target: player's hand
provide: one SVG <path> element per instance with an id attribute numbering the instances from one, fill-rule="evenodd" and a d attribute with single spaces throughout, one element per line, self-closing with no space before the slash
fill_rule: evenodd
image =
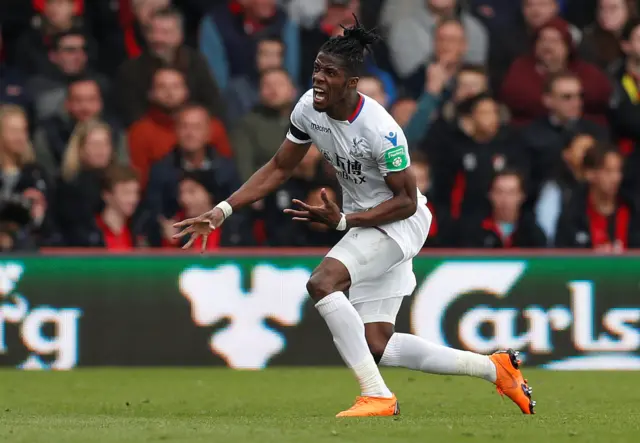
<path id="1" fill-rule="evenodd" d="M 283 211 L 292 216 L 294 221 L 313 222 L 318 222 L 335 229 L 338 225 L 342 217 L 340 209 L 336 203 L 330 200 L 325 189 L 321 189 L 321 197 L 323 201 L 323 206 L 311 206 L 297 199 L 291 200 L 294 204 L 302 208 L 302 210 L 286 209 Z"/>
<path id="2" fill-rule="evenodd" d="M 187 219 L 181 222 L 176 223 L 172 226 L 175 228 L 182 229 L 181 231 L 173 236 L 173 239 L 179 239 L 185 236 L 190 235 L 189 239 L 182 249 L 187 249 L 191 247 L 196 240 L 200 237 L 202 237 L 202 248 L 201 252 L 205 251 L 208 238 L 212 231 L 219 227 L 224 222 L 224 214 L 220 208 L 214 208 L 213 209 L 195 218 Z"/>

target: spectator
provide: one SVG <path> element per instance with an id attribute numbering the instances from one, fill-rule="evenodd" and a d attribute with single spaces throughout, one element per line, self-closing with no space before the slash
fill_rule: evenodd
<path id="1" fill-rule="evenodd" d="M 175 118 L 182 108 L 190 95 L 183 74 L 176 69 L 162 68 L 157 71 L 153 77 L 151 90 L 148 95 L 151 106 L 145 115 L 131 126 L 128 133 L 128 140 L 131 162 L 139 174 L 141 184 L 144 188 L 152 164 L 164 157 L 172 150 L 176 143 Z M 210 144 L 224 157 L 231 157 L 231 152 L 225 128 L 218 119 L 210 118 Z"/>
<path id="2" fill-rule="evenodd" d="M 210 14 L 203 19 L 200 29 L 199 45 L 219 86 L 223 89 L 227 87 L 229 80 L 240 76 L 251 75 L 256 79 L 255 66 L 257 42 L 265 35 L 278 36 L 284 43 L 285 49 L 284 66 L 297 85 L 299 75 L 299 32 L 296 24 L 288 18 L 285 10 L 277 5 L 276 0 L 230 0 L 226 4 L 215 6 Z"/>
<path id="3" fill-rule="evenodd" d="M 437 25 L 444 17 L 458 16 L 463 25 L 468 45 L 464 61 L 484 64 L 487 58 L 488 44 L 487 32 L 478 20 L 466 12 L 459 10 L 458 0 L 425 0 L 423 8 L 413 14 L 392 23 L 389 33 L 389 44 L 391 51 L 391 59 L 398 75 L 404 80 L 419 72 L 432 60 L 435 48 L 434 38 Z M 416 42 L 421 42 L 417 47 Z"/>
<path id="4" fill-rule="evenodd" d="M 523 130 L 524 147 L 532 161 L 531 179 L 532 191 L 530 195 L 531 199 L 535 200 L 542 184 L 556 173 L 557 165 L 562 163 L 561 154 L 563 149 L 575 134 L 583 133 L 590 134 L 598 140 L 608 140 L 608 131 L 604 127 L 583 118 L 583 89 L 579 77 L 571 72 L 560 72 L 549 77 L 544 89 L 543 102 L 549 114 L 536 120 Z"/>
<path id="5" fill-rule="evenodd" d="M 176 143 L 171 151 L 153 165 L 150 173 L 146 199 L 146 206 L 153 215 L 159 215 L 168 218 L 173 217 L 178 211 L 178 183 L 181 174 L 186 171 L 199 171 L 206 172 L 207 178 L 212 184 L 208 187 L 215 196 L 228 196 L 238 188 L 240 183 L 233 161 L 219 155 L 217 151 L 210 143 L 211 138 L 210 134 L 211 128 L 210 117 L 207 110 L 200 105 L 186 107 L 177 115 L 176 128 Z"/>
<path id="6" fill-rule="evenodd" d="M 407 134 L 408 125 L 411 120 L 417 109 L 417 101 L 410 97 L 401 97 L 395 101 L 391 107 L 390 113 L 399 126 L 403 128 L 408 139 L 410 138 Z"/>
<path id="7" fill-rule="evenodd" d="M 564 0 L 564 15 L 567 20 L 580 28 L 585 28 L 596 20 L 597 10 L 597 4 L 598 0 Z"/>
<path id="8" fill-rule="evenodd" d="M 321 153 L 313 144 L 300 164 L 295 168 L 290 179 L 286 182 L 275 192 L 265 198 L 264 203 L 263 218 L 267 244 L 274 247 L 295 246 L 306 246 L 308 241 L 305 229 L 301 224 L 291 220 L 291 217 L 283 213 L 284 209 L 293 208 L 292 199 L 306 200 L 312 190 L 328 184 L 323 177 L 323 169 L 324 165 Z"/>
<path id="9" fill-rule="evenodd" d="M 148 109 L 148 98 L 147 93 L 151 87 L 155 71 L 161 67 L 171 67 L 181 72 L 185 79 L 192 98 L 196 102 L 203 105 L 214 115 L 218 118 L 224 118 L 224 108 L 218 88 L 201 54 L 197 51 L 183 45 L 183 18 L 177 10 L 171 8 L 167 8 L 154 13 L 150 21 L 146 36 L 149 47 L 138 58 L 126 61 L 119 69 L 116 81 L 116 94 L 121 118 L 127 127 L 142 117 Z"/>
<path id="10" fill-rule="evenodd" d="M 28 122 L 25 112 L 17 105 L 1 105 L 0 110 L 0 229 L 3 250 L 15 250 L 32 249 L 44 244 L 53 233 L 47 216 L 48 186 L 44 171 L 37 165 L 28 136 Z"/>
<path id="11" fill-rule="evenodd" d="M 71 30 L 53 37 L 52 48 L 49 54 L 53 69 L 44 73 L 38 74 L 29 79 L 27 86 L 28 90 L 35 98 L 35 118 L 40 122 L 54 115 L 62 113 L 67 89 L 69 84 L 79 78 L 90 76 L 94 77 L 102 89 L 103 94 L 108 96 L 109 90 L 109 81 L 103 76 L 93 73 L 87 63 L 88 59 L 86 51 L 86 37 L 79 30 Z"/>
<path id="12" fill-rule="evenodd" d="M 102 198 L 104 202 L 104 208 L 95 218 L 90 230 L 76 233 L 77 237 L 73 239 L 76 247 L 102 247 L 109 251 L 120 252 L 130 251 L 145 244 L 145 232 L 138 220 L 137 212 L 140 199 L 140 186 L 135 171 L 131 168 L 118 165 L 114 165 L 106 171 L 102 186 Z"/>
<path id="13" fill-rule="evenodd" d="M 636 194 L 640 192 L 640 177 L 638 173 L 640 169 L 640 96 L 637 79 L 640 78 L 640 19 L 634 18 L 626 25 L 621 38 L 621 45 L 626 57 L 624 65 L 618 74 L 611 103 L 611 123 L 614 134 L 621 150 L 626 157 L 625 166 L 625 179 L 623 185 L 624 189 L 631 193 Z"/>
<path id="14" fill-rule="evenodd" d="M 583 163 L 586 152 L 595 145 L 596 141 L 590 134 L 578 134 L 563 148 L 562 161 L 553 165 L 554 173 L 543 185 L 535 205 L 536 220 L 544 232 L 550 245 L 555 244 L 555 239 L 557 223 L 563 207 L 570 205 L 573 197 L 576 193 L 580 193 L 586 184 Z"/>
<path id="15" fill-rule="evenodd" d="M 461 69 L 457 62 L 453 62 L 453 57 L 444 57 L 439 59 L 441 61 L 432 64 L 427 68 L 426 79 L 423 90 L 416 103 L 415 111 L 412 115 L 410 120 L 403 126 L 408 142 L 420 142 L 426 135 L 429 129 L 433 117 L 443 101 L 452 93 L 446 89 L 451 89 L 455 75 L 455 71 Z M 444 25 L 439 28 L 439 34 L 444 33 L 448 27 L 452 33 L 456 27 L 460 30 L 462 29 L 455 25 Z M 469 67 L 463 67 L 466 73 Z M 448 63 L 444 60 L 451 60 Z"/>
<path id="16" fill-rule="evenodd" d="M 64 152 L 60 176 L 57 187 L 56 210 L 56 216 L 66 244 L 70 246 L 81 246 L 93 243 L 88 238 L 88 233 L 95 232 L 95 216 L 103 210 L 102 187 L 106 172 L 109 167 L 116 163 L 115 151 L 113 145 L 111 128 L 104 122 L 97 120 L 86 120 L 78 123 Z M 95 236 L 95 243 L 99 236 Z"/>
<path id="17" fill-rule="evenodd" d="M 620 45 L 623 29 L 628 20 L 637 16 L 637 6 L 634 0 L 599 0 L 598 4 L 596 22 L 589 26 L 585 31 L 578 51 L 584 59 L 595 64 L 612 77 L 622 68 L 624 54 Z"/>
<path id="18" fill-rule="evenodd" d="M 514 124 L 525 124 L 546 114 L 543 99 L 544 85 L 549 76 L 565 71 L 573 72 L 581 81 L 584 94 L 584 105 L 585 117 L 606 125 L 606 114 L 611 92 L 611 86 L 605 74 L 595 66 L 580 59 L 576 54 L 575 48 L 568 24 L 563 19 L 555 18 L 540 28 L 536 34 L 534 47 L 532 53 L 517 58 L 510 67 L 502 86 L 502 98 L 513 114 Z"/>
<path id="19" fill-rule="evenodd" d="M 586 153 L 584 161 L 585 172 L 588 183 L 588 191 L 574 198 L 571 205 L 565 206 L 558 224 L 556 242 L 557 247 L 576 248 L 589 248 L 608 253 L 618 253 L 630 248 L 640 247 L 640 229 L 635 202 L 625 199 L 619 191 L 622 178 L 623 158 L 615 147 L 605 145 L 592 148 Z"/>
<path id="20" fill-rule="evenodd" d="M 58 176 L 63 156 L 76 125 L 81 122 L 86 122 L 91 120 L 105 118 L 104 108 L 101 90 L 97 81 L 90 77 L 81 77 L 70 82 L 67 88 L 64 104 L 64 112 L 55 114 L 42 122 L 35 131 L 34 142 L 36 157 L 39 163 L 51 178 Z M 122 163 L 128 163 L 128 153 L 125 134 L 116 122 L 112 122 L 111 127 L 117 156 Z"/>
<path id="21" fill-rule="evenodd" d="M 491 74 L 491 85 L 493 90 L 499 91 L 504 77 L 512 63 L 519 57 L 530 51 L 531 43 L 538 29 L 555 18 L 559 17 L 561 1 L 557 0 L 525 0 L 515 1 L 507 0 L 513 5 L 521 8 L 521 13 L 513 20 L 507 23 L 501 23 L 489 28 L 490 34 L 489 70 Z M 581 30 L 570 24 L 569 29 L 574 41 L 579 42 L 581 38 Z"/>
<path id="22" fill-rule="evenodd" d="M 25 86 L 24 74 L 19 69 L 4 62 L 1 56 L 3 53 L 3 44 L 2 29 L 0 26 L 0 104 L 14 104 L 19 106 L 28 111 L 32 100 Z"/>
<path id="23" fill-rule="evenodd" d="M 433 56 L 426 68 L 418 70 L 410 77 L 403 79 L 403 85 L 414 98 L 420 97 L 429 86 L 429 74 L 436 77 L 432 82 L 439 87 L 438 96 L 443 95 L 445 100 L 450 96 L 453 85 L 452 79 L 463 64 L 468 45 L 464 27 L 461 21 L 456 18 L 443 18 L 435 28 Z"/>
<path id="24" fill-rule="evenodd" d="M 427 197 L 427 206 L 432 214 L 432 220 L 427 240 L 425 246 L 430 247 L 447 246 L 449 238 L 447 232 L 451 224 L 446 215 L 446 211 L 438 210 L 432 198 L 432 189 L 431 166 L 426 155 L 418 150 L 411 152 L 411 167 L 416 179 L 416 184 L 419 191 Z"/>
<path id="25" fill-rule="evenodd" d="M 383 106 L 383 107 L 388 108 L 389 103 L 389 99 L 385 92 L 383 83 L 379 78 L 374 76 L 365 75 L 360 78 L 357 88 L 359 92 L 373 99 Z"/>
<path id="26" fill-rule="evenodd" d="M 179 209 L 176 215 L 172 219 L 167 219 L 162 216 L 158 219 L 162 233 L 162 246 L 170 248 L 181 247 L 185 245 L 188 239 L 184 238 L 177 240 L 172 237 L 180 231 L 172 225 L 187 218 L 192 218 L 208 211 L 215 205 L 216 199 L 209 187 L 210 187 L 211 181 L 207 174 L 200 171 L 194 171 L 192 172 L 184 172 L 180 178 L 178 185 L 178 201 Z M 214 250 L 220 247 L 222 232 L 225 228 L 221 226 L 215 230 L 209 235 L 206 246 L 206 250 Z M 201 250 L 202 246 L 202 239 L 198 238 L 194 244 L 194 248 Z"/>
<path id="27" fill-rule="evenodd" d="M 281 40 L 268 36 L 257 42 L 256 63 L 257 69 L 255 78 L 252 73 L 243 76 L 234 78 L 230 80 L 226 93 L 227 109 L 227 121 L 232 125 L 234 125 L 260 102 L 260 79 L 263 73 L 270 70 L 282 68 L 285 48 Z"/>
<path id="28" fill-rule="evenodd" d="M 82 29 L 82 19 L 75 14 L 74 0 L 46 0 L 41 15 L 36 16 L 32 27 L 26 31 L 19 40 L 16 47 L 15 56 L 21 67 L 27 75 L 46 74 L 52 70 L 50 55 L 50 51 L 55 42 L 55 35 L 64 34 L 74 29 L 78 30 Z M 96 59 L 97 52 L 95 42 L 85 35 L 84 50 L 91 55 L 91 61 Z"/>
<path id="29" fill-rule="evenodd" d="M 450 201 L 453 197 L 459 198 L 462 193 L 462 174 L 455 181 L 456 185 L 455 189 L 449 188 L 441 188 L 438 184 L 449 181 L 446 177 L 447 173 L 442 166 L 455 162 L 451 157 L 453 153 L 450 147 L 464 142 L 468 138 L 462 131 L 458 123 L 459 118 L 457 108 L 462 101 L 487 91 L 488 85 L 488 79 L 484 68 L 472 65 L 466 65 L 460 70 L 455 79 L 455 89 L 452 98 L 444 104 L 436 115 L 432 115 L 433 123 L 428 125 L 428 129 L 422 142 L 417 145 L 418 149 L 427 154 L 431 163 L 434 167 L 433 172 L 434 180 L 433 199 L 438 202 L 438 207 L 449 208 L 459 208 L 459 201 Z M 413 132 L 409 131 L 413 138 L 418 138 Z M 415 125 L 420 122 L 414 117 Z M 508 117 L 502 116 L 505 121 Z"/>
<path id="30" fill-rule="evenodd" d="M 231 137 L 236 163 L 242 180 L 246 181 L 254 172 L 269 161 L 279 148 L 290 124 L 289 118 L 295 99 L 296 93 L 288 74 L 282 69 L 275 69 L 266 72 L 262 75 L 260 93 L 260 104 L 253 111 L 243 118 L 233 132 Z"/>
<path id="31" fill-rule="evenodd" d="M 524 180 L 518 172 L 510 170 L 504 170 L 495 175 L 490 185 L 489 198 L 491 206 L 491 215 L 479 223 L 474 223 L 473 219 L 465 220 L 470 225 L 463 225 L 460 230 L 461 246 L 479 248 L 541 248 L 546 247 L 547 241 L 543 232 L 536 222 L 534 217 L 524 212 L 522 207 L 525 200 L 525 189 Z"/>
<path id="32" fill-rule="evenodd" d="M 457 176 L 461 174 L 466 185 L 460 191 L 460 202 L 453 206 L 445 194 L 437 195 L 439 204 L 447 208 L 454 217 L 485 217 L 489 209 L 487 197 L 493 175 L 507 168 L 516 168 L 522 171 L 528 171 L 526 158 L 521 151 L 518 141 L 508 126 L 502 124 L 498 103 L 486 92 L 462 101 L 458 107 L 460 133 L 453 144 L 448 147 L 450 151 L 439 166 L 440 172 L 435 178 L 440 181 L 433 184 L 435 190 L 452 190 Z"/>

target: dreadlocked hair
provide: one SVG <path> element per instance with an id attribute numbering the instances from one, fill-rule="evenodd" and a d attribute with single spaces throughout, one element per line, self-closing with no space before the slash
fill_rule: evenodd
<path id="1" fill-rule="evenodd" d="M 346 68 L 354 75 L 360 75 L 363 71 L 365 52 L 371 52 L 371 46 L 379 41 L 382 38 L 376 33 L 376 29 L 366 30 L 360 23 L 354 14 L 355 25 L 351 27 L 345 27 L 341 25 L 344 31 L 344 35 L 331 38 L 321 46 L 320 52 L 341 58 L 344 62 Z"/>

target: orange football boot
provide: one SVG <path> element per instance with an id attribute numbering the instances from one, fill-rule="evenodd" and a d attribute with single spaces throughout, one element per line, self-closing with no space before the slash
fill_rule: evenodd
<path id="1" fill-rule="evenodd" d="M 495 365 L 497 374 L 496 385 L 497 391 L 502 396 L 506 395 L 519 407 L 524 414 L 535 414 L 534 409 L 536 402 L 531 399 L 532 388 L 528 386 L 527 380 L 523 378 L 522 374 L 519 368 L 521 361 L 517 359 L 519 352 L 510 349 L 506 351 L 500 351 L 493 354 L 489 357 Z"/>
<path id="2" fill-rule="evenodd" d="M 390 416 L 399 415 L 400 411 L 398 402 L 396 397 L 394 394 L 391 398 L 369 397 L 358 396 L 355 403 L 350 409 L 339 413 L 336 417 L 362 417 L 385 416 Z"/>

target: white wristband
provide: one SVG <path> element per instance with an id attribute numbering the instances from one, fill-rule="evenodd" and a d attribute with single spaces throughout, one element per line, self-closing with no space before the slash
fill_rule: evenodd
<path id="1" fill-rule="evenodd" d="M 228 202 L 224 201 L 223 201 L 216 205 L 216 208 L 218 208 L 222 210 L 224 217 L 225 221 L 230 215 L 231 217 L 233 210 L 231 206 Z"/>
<path id="2" fill-rule="evenodd" d="M 347 228 L 347 222 L 346 215 L 343 213 L 341 213 L 341 218 L 336 228 L 337 231 L 345 231 Z"/>

